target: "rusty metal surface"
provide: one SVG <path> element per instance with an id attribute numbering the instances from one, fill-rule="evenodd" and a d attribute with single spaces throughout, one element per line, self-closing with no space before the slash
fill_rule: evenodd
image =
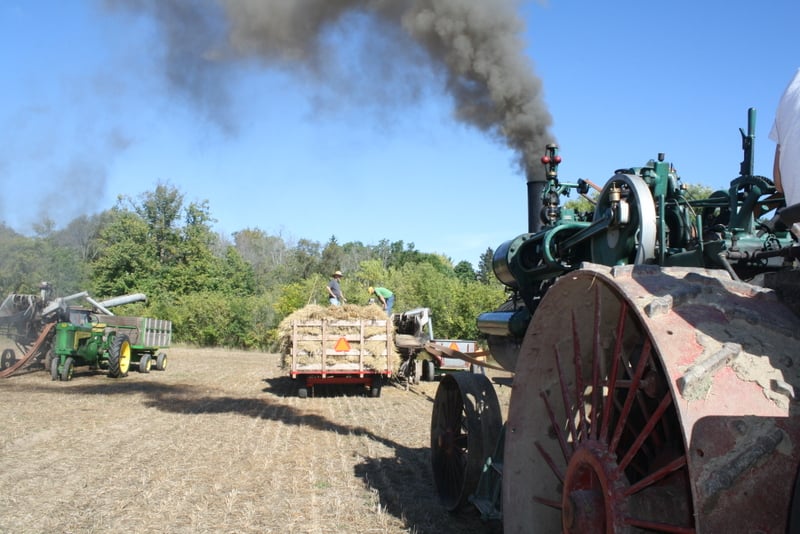
<path id="1" fill-rule="evenodd" d="M 694 269 L 631 266 L 610 268 L 586 264 L 583 269 L 565 276 L 547 293 L 532 323 L 520 353 L 509 412 L 503 486 L 505 532 L 551 532 L 569 528 L 561 523 L 567 517 L 577 525 L 606 521 L 607 532 L 656 526 L 663 532 L 784 532 L 795 473 L 800 459 L 800 439 L 795 392 L 800 392 L 800 362 L 795 361 L 800 322 L 771 292 L 730 280 L 723 274 Z M 668 463 L 635 484 L 613 478 L 629 472 L 605 466 L 609 459 L 593 452 L 598 442 L 616 445 L 611 438 L 602 439 L 600 414 L 615 406 L 592 396 L 622 386 L 640 391 L 633 407 L 649 395 L 671 407 L 652 416 L 655 427 L 674 425 L 677 430 L 660 436 Z M 616 336 L 640 336 L 629 343 L 642 348 L 640 360 L 652 358 L 663 375 L 652 381 L 652 373 L 633 371 L 616 385 L 609 375 L 615 368 L 606 361 L 598 374 L 592 368 L 591 344 L 599 355 L 612 352 Z M 596 485 L 615 483 L 614 498 L 605 498 L 605 516 L 587 516 L 580 499 L 597 499 L 590 493 L 592 476 Z M 636 328 L 614 332 L 617 314 Z M 643 420 L 628 423 L 649 434 Z M 570 313 L 573 318 L 573 336 L 567 332 Z M 567 412 L 569 421 L 558 419 L 559 409 Z M 637 442 L 632 447 L 651 447 Z"/>
<path id="2" fill-rule="evenodd" d="M 800 391 L 800 362 L 796 361 L 800 320 L 771 293 L 709 273 L 668 269 L 614 268 L 613 284 L 640 310 L 668 373 L 684 431 L 699 532 L 732 532 L 737 531 L 784 532 L 794 476 L 800 457 L 800 428 L 794 394 Z M 659 300 L 668 302 L 658 311 L 651 305 Z"/>

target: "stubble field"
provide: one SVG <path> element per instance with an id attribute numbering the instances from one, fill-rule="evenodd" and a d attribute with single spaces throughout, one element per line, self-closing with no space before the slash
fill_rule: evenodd
<path id="1" fill-rule="evenodd" d="M 403 387 L 386 384 L 380 398 L 369 398 L 360 387 L 318 387 L 314 398 L 299 399 L 295 393 L 296 385 L 279 366 L 280 355 L 203 349 L 175 348 L 168 350 L 168 370 L 143 374 L 132 371 L 127 378 L 114 380 L 101 373 L 78 368 L 71 382 L 53 382 L 43 370 L 0 380 L 0 404 L 4 412 L 0 434 L 0 532 L 114 532 L 147 533 L 175 532 L 286 533 L 435 533 L 480 532 L 486 528 L 472 509 L 452 516 L 437 503 L 430 467 L 429 424 L 437 382 Z M 504 413 L 508 407 L 509 387 L 497 388 Z"/>

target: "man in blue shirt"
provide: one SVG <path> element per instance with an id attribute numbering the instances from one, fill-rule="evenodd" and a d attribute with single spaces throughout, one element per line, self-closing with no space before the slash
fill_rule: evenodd
<path id="1" fill-rule="evenodd" d="M 332 278 L 328 284 L 327 289 L 329 296 L 329 301 L 332 306 L 339 306 L 347 302 L 342 293 L 340 285 L 340 280 L 343 276 L 341 272 L 337 270 L 332 276 Z"/>

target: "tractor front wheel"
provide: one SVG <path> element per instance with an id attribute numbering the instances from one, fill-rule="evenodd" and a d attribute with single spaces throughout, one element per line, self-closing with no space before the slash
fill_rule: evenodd
<path id="1" fill-rule="evenodd" d="M 53 356 L 50 362 L 50 366 L 51 378 L 54 381 L 59 380 L 60 377 L 59 372 L 60 356 Z"/>
<path id="2" fill-rule="evenodd" d="M 111 378 L 119 378 L 127 376 L 129 370 L 131 357 L 131 348 L 129 339 L 127 335 L 122 334 L 114 337 L 109 352 L 109 369 L 108 373 Z"/>
<path id="3" fill-rule="evenodd" d="M 151 369 L 152 365 L 152 359 L 149 354 L 145 354 L 141 356 L 139 363 L 139 373 L 149 373 Z"/>
<path id="4" fill-rule="evenodd" d="M 65 359 L 65 360 L 61 370 L 60 377 L 62 381 L 69 381 L 72 379 L 74 371 L 74 360 L 71 356 Z"/>

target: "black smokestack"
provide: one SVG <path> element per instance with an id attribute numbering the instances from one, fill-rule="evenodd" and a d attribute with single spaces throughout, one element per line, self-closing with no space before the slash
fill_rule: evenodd
<path id="1" fill-rule="evenodd" d="M 518 0 L 210 0 L 189 2 L 181 0 L 106 0 L 111 5 L 125 5 L 155 14 L 165 30 L 171 50 L 165 58 L 182 62 L 168 66 L 171 82 L 187 91 L 197 91 L 197 85 L 190 88 L 184 83 L 210 80 L 196 70 L 199 64 L 207 64 L 210 70 L 231 59 L 256 59 L 267 66 L 307 73 L 324 73 L 331 58 L 329 32 L 334 29 L 345 31 L 353 16 L 369 16 L 385 29 L 380 38 L 405 39 L 392 53 L 371 59 L 388 64 L 409 57 L 407 50 L 416 46 L 443 74 L 447 89 L 454 99 L 454 114 L 458 120 L 477 127 L 513 148 L 528 180 L 541 181 L 545 179 L 537 156 L 552 139 L 549 133 L 551 118 L 542 100 L 542 86 L 525 54 L 521 35 L 524 25 L 517 13 Z M 208 46 L 215 36 L 201 34 L 215 28 L 211 14 L 225 13 L 227 41 Z M 202 87 L 218 100 L 221 96 L 211 88 Z M 182 69 L 191 69 L 190 75 L 180 74 Z M 189 51 L 186 45 L 202 47 Z M 199 102 L 209 99 L 205 94 Z"/>

